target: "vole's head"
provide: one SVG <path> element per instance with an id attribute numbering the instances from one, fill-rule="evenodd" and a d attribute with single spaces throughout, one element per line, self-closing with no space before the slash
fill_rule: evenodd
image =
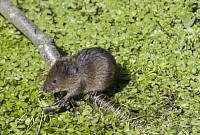
<path id="1" fill-rule="evenodd" d="M 56 61 L 54 65 L 53 65 L 49 71 L 45 81 L 43 85 L 43 91 L 48 92 L 53 92 L 53 93 L 61 91 L 68 91 L 76 89 L 77 86 L 79 81 L 78 74 L 78 67 L 76 59 L 71 57 L 64 57 Z"/>

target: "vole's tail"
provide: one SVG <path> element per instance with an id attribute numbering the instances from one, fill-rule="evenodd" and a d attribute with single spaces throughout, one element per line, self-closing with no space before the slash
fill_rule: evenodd
<path id="1" fill-rule="evenodd" d="M 134 111 L 132 111 L 120 105 L 115 103 L 112 101 L 111 101 L 109 97 L 101 93 L 100 94 L 96 93 L 94 93 L 89 95 L 89 102 L 92 104 L 96 103 L 94 104 L 97 105 L 100 109 L 101 107 L 103 112 L 108 112 L 113 114 L 117 116 L 121 122 L 124 122 L 129 124 L 129 127 L 133 129 L 136 128 L 142 127 L 143 124 L 141 124 L 138 116 L 138 112 Z"/>

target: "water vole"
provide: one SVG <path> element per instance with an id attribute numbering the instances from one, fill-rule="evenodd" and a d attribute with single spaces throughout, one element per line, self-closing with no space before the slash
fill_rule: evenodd
<path id="1" fill-rule="evenodd" d="M 105 50 L 101 48 L 93 47 L 95 48 L 90 48 L 83 50 L 79 52 L 75 55 L 70 57 L 65 57 L 58 59 L 55 63 L 51 68 L 43 85 L 43 91 L 48 92 L 54 92 L 52 93 L 63 91 L 67 91 L 67 95 L 63 98 L 54 104 L 60 107 L 65 106 L 65 103 L 69 101 L 70 98 L 78 95 L 102 91 L 104 90 L 111 84 L 115 77 L 117 68 L 115 59 L 113 57 L 110 53 Z"/>

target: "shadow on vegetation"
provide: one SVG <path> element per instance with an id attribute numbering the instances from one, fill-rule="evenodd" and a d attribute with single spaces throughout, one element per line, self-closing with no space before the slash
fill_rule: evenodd
<path id="1" fill-rule="evenodd" d="M 116 93 L 121 92 L 125 86 L 129 83 L 130 79 L 130 72 L 127 68 L 122 66 L 123 65 L 118 64 L 118 73 L 116 78 L 113 83 L 108 89 L 103 92 L 104 94 L 110 97 L 114 96 L 115 94 Z"/>
<path id="2" fill-rule="evenodd" d="M 61 56 L 65 56 L 69 55 L 67 52 L 60 47 L 56 46 L 56 48 L 61 55 Z"/>

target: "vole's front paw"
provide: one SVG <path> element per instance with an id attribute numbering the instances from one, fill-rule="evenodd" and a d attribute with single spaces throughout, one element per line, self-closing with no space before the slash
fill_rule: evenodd
<path id="1" fill-rule="evenodd" d="M 69 103 L 70 102 L 66 101 L 64 98 L 54 103 L 54 106 L 58 106 L 59 108 L 66 107 L 67 107 Z"/>

